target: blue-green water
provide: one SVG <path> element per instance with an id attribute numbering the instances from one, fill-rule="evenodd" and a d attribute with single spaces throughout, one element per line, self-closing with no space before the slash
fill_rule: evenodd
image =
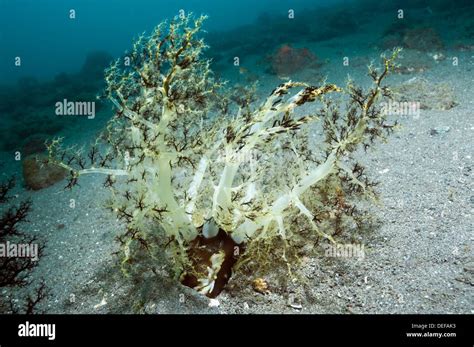
<path id="1" fill-rule="evenodd" d="M 92 0 L 68 0 L 64 1 L 52 0 L 39 1 L 29 0 L 1 0 L 0 5 L 0 79 L 2 83 L 16 81 L 19 77 L 32 76 L 41 79 L 48 79 L 61 72 L 77 72 L 88 53 L 97 50 L 106 51 L 116 57 L 129 48 L 133 38 L 142 32 L 149 30 L 164 19 L 173 17 L 181 10 L 207 14 L 210 18 L 205 26 L 210 34 L 215 34 L 226 40 L 221 31 L 240 28 L 246 25 L 254 25 L 251 30 L 246 30 L 246 39 L 253 39 L 270 27 L 275 39 L 282 35 L 285 40 L 285 31 L 296 42 L 301 39 L 301 34 L 309 35 L 308 30 L 313 33 L 313 39 L 323 40 L 326 34 L 334 35 L 345 32 L 352 32 L 358 29 L 354 24 L 366 20 L 377 22 L 382 26 L 387 24 L 380 14 L 399 8 L 405 9 L 407 16 L 418 10 L 424 10 L 427 17 L 459 7 L 467 6 L 472 1 L 422 0 L 399 1 L 289 0 L 251 0 L 229 1 L 207 0 L 139 0 L 135 1 L 117 0 L 96 1 Z M 278 25 L 276 19 L 285 19 L 290 9 L 294 10 L 294 21 Z M 13 64 L 16 56 L 22 57 L 22 65 L 20 69 Z M 410 17 L 419 24 L 425 19 L 416 14 Z M 70 18 L 70 10 L 75 10 L 75 19 Z M 263 50 L 262 46 L 255 46 L 254 50 Z M 335 20 L 326 21 L 328 14 Z"/>
<path id="2" fill-rule="evenodd" d="M 386 1 L 364 0 L 357 1 L 299 0 L 251 0 L 231 1 L 203 0 L 160 0 L 116 1 L 70 0 L 65 1 L 1 0 L 0 5 L 0 114 L 3 132 L 0 141 L 0 150 L 7 151 L 21 150 L 27 142 L 39 143 L 46 137 L 55 136 L 70 129 L 76 118 L 58 118 L 54 113 L 54 104 L 60 100 L 95 100 L 103 85 L 103 70 L 113 59 L 125 55 L 138 35 L 151 29 L 162 21 L 183 13 L 207 14 L 210 18 L 206 21 L 204 38 L 210 47 L 206 53 L 213 61 L 212 70 L 232 83 L 247 84 L 257 81 L 274 84 L 280 78 L 295 78 L 283 66 L 276 66 L 275 58 L 280 49 L 287 46 L 300 49 L 319 64 L 333 63 L 349 56 L 360 60 L 355 67 L 364 68 L 370 60 L 358 59 L 362 56 L 375 57 L 385 50 L 397 45 L 429 54 L 454 49 L 471 49 L 474 38 L 474 6 L 471 1 L 423 0 Z M 347 74 L 331 76 L 331 70 L 319 69 L 318 75 L 339 78 Z M 96 113 L 111 107 L 97 102 Z M 105 124 L 103 120 L 96 122 L 98 130 Z M 239 57 L 239 67 L 235 68 L 235 57 Z"/>

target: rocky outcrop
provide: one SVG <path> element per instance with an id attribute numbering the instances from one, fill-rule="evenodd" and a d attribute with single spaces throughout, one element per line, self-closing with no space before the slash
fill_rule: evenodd
<path id="1" fill-rule="evenodd" d="M 67 174 L 67 170 L 55 164 L 49 163 L 46 156 L 42 155 L 31 155 L 23 159 L 23 177 L 27 188 L 34 190 L 39 190 L 50 186 L 64 179 Z"/>

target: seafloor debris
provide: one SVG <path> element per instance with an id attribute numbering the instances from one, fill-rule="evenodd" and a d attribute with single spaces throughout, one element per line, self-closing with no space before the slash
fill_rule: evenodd
<path id="1" fill-rule="evenodd" d="M 433 136 L 436 135 L 444 134 L 450 131 L 450 127 L 448 126 L 439 126 L 441 127 L 436 127 L 431 129 L 429 134 Z"/>
<path id="2" fill-rule="evenodd" d="M 263 278 L 257 278 L 252 282 L 252 286 L 255 291 L 264 295 L 270 293 L 269 289 L 268 284 Z"/>
<path id="3" fill-rule="evenodd" d="M 301 299 L 293 293 L 290 293 L 288 298 L 287 305 L 292 308 L 298 311 L 302 310 L 303 309 L 303 305 L 301 303 Z"/>
<path id="4" fill-rule="evenodd" d="M 430 82 L 423 78 L 415 77 L 398 86 L 392 88 L 392 92 L 394 93 L 394 99 L 401 102 L 420 102 L 420 108 L 427 110 L 448 110 L 456 106 L 455 95 L 452 87 L 447 83 L 438 83 Z"/>

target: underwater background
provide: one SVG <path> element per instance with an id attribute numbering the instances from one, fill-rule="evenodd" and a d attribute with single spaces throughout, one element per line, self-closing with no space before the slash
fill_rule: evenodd
<path id="1" fill-rule="evenodd" d="M 45 279 L 53 294 L 40 305 L 44 312 L 129 312 L 131 306 L 162 312 L 182 312 L 183 308 L 173 301 L 179 292 L 170 281 L 152 309 L 142 300 L 155 290 L 144 285 L 140 298 L 129 298 L 129 288 L 117 287 L 117 278 L 107 277 L 107 267 L 113 265 L 114 233 L 122 224 L 101 209 L 108 195 L 94 177 L 85 178 L 79 190 L 65 191 L 61 173 L 40 174 L 28 157 L 45 153 L 45 140 L 62 136 L 67 144 L 86 145 L 102 130 L 114 112 L 110 103 L 98 99 L 104 86 L 104 69 L 115 59 L 125 56 L 138 36 L 182 11 L 210 15 L 204 26 L 204 39 L 209 46 L 206 53 L 215 75 L 237 89 L 258 82 L 256 96 L 266 96 L 277 85 L 291 79 L 317 85 L 326 79 L 342 86 L 349 75 L 364 86 L 369 84 L 366 67 L 383 53 L 399 45 L 403 50 L 397 71 L 390 79 L 402 101 L 415 101 L 421 104 L 421 115 L 404 117 L 404 129 L 372 161 L 373 170 L 383 179 L 382 194 L 386 207 L 380 217 L 389 224 L 376 236 L 365 241 L 379 248 L 379 254 L 362 265 L 326 264 L 326 271 L 317 270 L 309 259 L 306 265 L 309 280 L 317 278 L 320 285 L 313 288 L 309 299 L 301 299 L 305 312 L 438 313 L 472 313 L 474 308 L 469 288 L 472 284 L 473 241 L 472 236 L 474 199 L 472 173 L 474 50 L 474 4 L 472 0 L 364 0 L 356 1 L 290 0 L 251 0 L 229 1 L 203 0 L 116 0 L 112 1 L 76 0 L 0 0 L 0 169 L 2 181 L 14 175 L 18 181 L 13 191 L 18 199 L 31 198 L 34 208 L 24 229 L 44 242 L 46 252 L 31 276 L 33 282 Z M 225 292 L 220 310 L 227 313 L 258 312 L 295 312 L 295 307 L 287 305 L 287 295 L 280 293 L 254 298 L 252 292 L 243 291 L 235 297 Z M 55 104 L 64 101 L 95 102 L 95 117 L 56 115 Z M 192 313 L 208 311 L 208 306 L 197 298 L 184 311 Z M 22 298 L 28 287 L 7 294 Z M 342 293 L 330 300 L 325 296 L 337 288 Z M 71 210 L 68 203 L 72 198 L 80 208 Z M 384 239 L 391 240 L 390 250 L 381 244 Z M 367 285 L 367 275 L 373 282 Z"/>
<path id="2" fill-rule="evenodd" d="M 24 144 L 25 140 L 36 134 L 52 135 L 66 129 L 79 120 L 55 117 L 52 106 L 59 100 L 94 100 L 103 85 L 103 70 L 115 59 L 126 54 L 134 40 L 143 32 L 148 32 L 162 21 L 173 17 L 181 11 L 207 14 L 205 41 L 210 47 L 206 54 L 213 60 L 212 68 L 218 76 L 228 80 L 232 84 L 267 79 L 272 76 L 297 78 L 275 67 L 278 51 L 287 47 L 306 49 L 307 61 L 289 58 L 294 65 L 301 65 L 297 72 L 310 65 L 321 65 L 344 57 L 357 56 L 351 67 L 366 67 L 361 57 L 370 53 L 376 53 L 398 45 L 429 52 L 450 47 L 468 47 L 474 36 L 472 20 L 472 5 L 470 1 L 422 1 L 318 1 L 312 0 L 284 1 L 252 1 L 246 0 L 234 2 L 208 1 L 103 1 L 99 4 L 92 0 L 70 1 L 35 1 L 25 0 L 13 1 L 3 0 L 0 4 L 0 110 L 5 127 L 12 129 L 5 132 L 0 141 L 0 148 L 10 151 Z M 331 77 L 328 71 L 313 69 L 310 83 L 323 75 Z M 398 19 L 396 9 L 404 9 L 407 15 Z M 104 106 L 99 102 L 96 106 L 98 111 Z M 234 63 L 235 56 L 239 58 L 238 67 Z M 426 29 L 420 35 L 416 28 Z M 104 124 L 96 120 L 96 124 L 99 128 Z M 86 127 L 96 127 L 89 123 Z"/>

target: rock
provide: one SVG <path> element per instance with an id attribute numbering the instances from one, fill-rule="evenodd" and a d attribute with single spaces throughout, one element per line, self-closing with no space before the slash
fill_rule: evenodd
<path id="1" fill-rule="evenodd" d="M 288 76 L 296 72 L 308 67 L 318 67 L 316 55 L 306 48 L 294 48 L 290 46 L 285 44 L 279 48 L 277 52 L 270 57 L 272 70 L 274 73 L 281 77 L 284 76 Z"/>
<path id="2" fill-rule="evenodd" d="M 46 155 L 32 155 L 23 159 L 23 177 L 26 185 L 29 189 L 38 190 L 48 187 L 65 178 L 68 173 L 67 170 L 54 164 L 48 163 Z"/>

